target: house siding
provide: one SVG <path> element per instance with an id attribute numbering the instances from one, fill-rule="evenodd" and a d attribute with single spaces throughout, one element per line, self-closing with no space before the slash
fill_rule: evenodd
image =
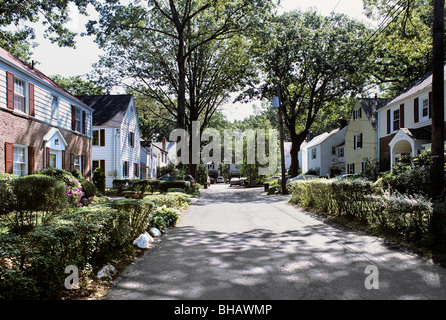
<path id="1" fill-rule="evenodd" d="M 135 109 L 134 104 L 132 99 L 121 125 L 121 140 L 121 165 L 120 163 L 121 170 L 121 174 L 122 178 L 138 178 L 133 175 L 133 167 L 135 163 L 139 165 L 140 163 L 140 132 Z M 128 177 L 122 176 L 122 166 L 124 161 L 128 161 L 129 165 L 129 173 Z M 135 134 L 133 139 L 134 143 L 133 147 L 129 145 L 129 135 L 131 131 Z"/>
<path id="2" fill-rule="evenodd" d="M 362 169 L 362 163 L 365 158 L 376 160 L 377 158 L 377 132 L 373 128 L 367 117 L 366 112 L 362 110 L 360 119 L 355 120 L 351 117 L 346 131 L 345 140 L 345 151 L 346 173 L 347 171 L 347 165 L 351 164 L 355 164 L 355 173 L 361 173 Z M 359 150 L 354 148 L 355 135 L 362 134 L 362 146 Z M 359 102 L 356 102 L 355 109 L 358 109 L 360 106 Z"/>
<path id="3" fill-rule="evenodd" d="M 91 179 L 91 127 L 92 113 L 90 109 L 84 107 L 81 102 L 60 89 L 47 84 L 41 79 L 27 73 L 23 67 L 14 67 L 13 64 L 6 63 L 2 60 L 0 64 L 0 173 L 6 172 L 5 150 L 7 143 L 26 147 L 28 167 L 25 174 L 30 174 L 46 167 L 46 142 L 42 139 L 53 129 L 58 129 L 67 145 L 60 149 L 60 154 L 57 161 L 65 169 L 72 170 L 72 155 L 81 156 L 83 161 L 83 173 L 86 178 Z M 15 77 L 25 81 L 26 97 L 25 101 L 27 112 L 25 113 L 7 107 L 7 75 L 8 71 Z M 85 135 L 71 130 L 71 105 L 74 105 L 85 112 Z M 51 118 L 52 104 L 51 97 L 54 93 L 59 99 L 59 116 L 57 120 Z M 34 90 L 33 100 L 34 112 L 29 112 L 30 106 L 30 97 L 29 92 L 31 83 Z"/>

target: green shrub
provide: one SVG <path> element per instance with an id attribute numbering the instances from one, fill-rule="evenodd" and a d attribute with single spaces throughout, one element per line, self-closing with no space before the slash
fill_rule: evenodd
<path id="1" fill-rule="evenodd" d="M 182 193 L 170 193 L 168 194 L 150 195 L 145 197 L 142 201 L 144 205 L 149 205 L 146 203 L 152 203 L 156 207 L 160 207 L 165 206 L 179 210 L 183 210 L 188 204 L 189 200 L 186 194 Z"/>
<path id="2" fill-rule="evenodd" d="M 178 210 L 164 206 L 161 207 L 156 209 L 150 221 L 150 225 L 159 229 L 162 230 L 166 228 L 175 226 L 176 223 L 179 217 L 179 213 Z"/>
<path id="3" fill-rule="evenodd" d="M 11 185 L 15 200 L 12 217 L 10 217 L 11 227 L 16 231 L 29 229 L 39 224 L 44 224 L 48 222 L 56 215 L 62 213 L 67 206 L 68 200 L 66 193 L 66 187 L 64 183 L 52 177 L 37 175 L 31 175 L 18 178 L 12 181 Z"/>
<path id="4" fill-rule="evenodd" d="M 182 193 L 186 193 L 186 191 L 184 189 L 180 188 L 170 188 L 166 191 L 169 193 L 173 193 L 177 192 Z"/>
<path id="5" fill-rule="evenodd" d="M 122 211 L 126 212 L 129 216 L 129 223 L 132 229 L 131 236 L 132 234 L 132 238 L 135 238 L 146 231 L 149 225 L 150 219 L 153 212 L 156 206 L 154 202 L 150 202 L 148 201 L 144 202 L 137 200 L 118 200 L 113 202 L 110 206 L 118 211 Z"/>
<path id="6" fill-rule="evenodd" d="M 174 180 L 170 181 L 161 181 L 159 188 L 159 191 L 163 192 L 167 192 L 168 189 L 173 188 L 179 188 L 183 189 L 187 192 L 188 191 L 190 187 L 190 183 L 189 181 L 177 180 Z"/>
<path id="7" fill-rule="evenodd" d="M 10 180 L 0 180 L 0 215 L 4 215 L 14 210 L 16 199 L 14 195 Z"/>
<path id="8" fill-rule="evenodd" d="M 93 182 L 99 192 L 104 193 L 105 193 L 106 182 L 106 178 L 105 173 L 101 168 L 96 168 L 93 173 Z"/>

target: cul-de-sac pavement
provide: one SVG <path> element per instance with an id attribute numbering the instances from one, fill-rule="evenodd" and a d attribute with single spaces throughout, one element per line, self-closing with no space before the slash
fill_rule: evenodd
<path id="1" fill-rule="evenodd" d="M 250 300 L 329 299 L 446 299 L 446 269 L 410 252 L 387 244 L 381 239 L 325 223 L 323 219 L 287 203 L 288 196 L 266 196 L 262 188 L 230 187 L 226 184 L 220 184 L 203 191 L 201 197 L 194 202 L 175 227 L 155 246 L 122 273 L 108 293 L 106 299 L 176 299 L 233 300 L 246 299 Z"/>

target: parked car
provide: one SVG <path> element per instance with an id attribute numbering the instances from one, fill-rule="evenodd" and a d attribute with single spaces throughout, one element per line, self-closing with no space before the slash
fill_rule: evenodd
<path id="1" fill-rule="evenodd" d="M 361 174 L 346 174 L 336 177 L 338 179 L 364 179 L 368 180 L 368 179 L 365 175 Z"/>
<path id="2" fill-rule="evenodd" d="M 280 176 L 276 175 L 277 176 L 273 176 L 269 178 L 268 177 L 268 182 L 269 184 L 273 184 L 278 183 L 278 182 L 281 178 Z"/>
<path id="3" fill-rule="evenodd" d="M 230 179 L 230 188 L 233 185 L 241 185 L 241 179 L 237 177 L 234 177 Z"/>
<path id="4" fill-rule="evenodd" d="M 223 177 L 222 176 L 218 176 L 220 177 L 217 177 L 217 183 L 224 183 L 225 181 Z"/>
<path id="5" fill-rule="evenodd" d="M 286 184 L 290 184 L 289 183 L 294 181 L 305 180 L 318 179 L 319 177 L 315 175 L 301 175 L 288 179 L 287 180 Z"/>
<path id="6" fill-rule="evenodd" d="M 189 181 L 192 186 L 195 182 L 194 178 L 191 175 L 187 174 L 184 176 L 176 176 L 172 174 L 167 174 L 158 178 L 158 180 L 163 180 L 167 181 L 180 180 Z"/>

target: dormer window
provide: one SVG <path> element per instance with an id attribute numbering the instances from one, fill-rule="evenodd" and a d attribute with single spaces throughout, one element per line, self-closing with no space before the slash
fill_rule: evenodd
<path id="1" fill-rule="evenodd" d="M 353 120 L 358 120 L 360 119 L 362 115 L 361 108 L 359 108 L 353 111 Z"/>

